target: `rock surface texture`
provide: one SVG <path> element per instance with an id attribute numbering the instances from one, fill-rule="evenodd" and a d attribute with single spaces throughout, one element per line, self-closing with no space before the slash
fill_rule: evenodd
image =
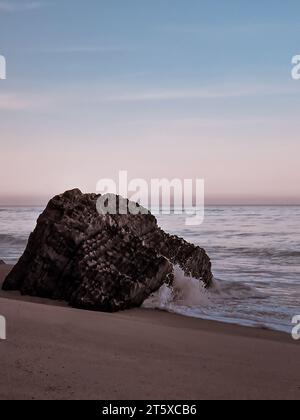
<path id="1" fill-rule="evenodd" d="M 5 265 L 6 263 L 2 260 L 0 258 L 0 265 Z"/>
<path id="2" fill-rule="evenodd" d="M 37 227 L 31 235 L 26 249 L 23 255 L 6 279 L 3 285 L 3 290 L 19 290 L 22 294 L 67 301 L 73 307 L 100 311 L 113 312 L 139 306 L 165 283 L 171 284 L 173 280 L 173 265 L 178 264 L 187 275 L 197 278 L 208 286 L 212 283 L 211 263 L 205 251 L 175 236 L 170 236 L 160 229 L 154 216 L 150 214 L 126 215 L 107 215 L 98 213 L 96 204 L 99 196 L 92 194 L 83 194 L 78 190 L 72 190 L 53 198 L 38 220 Z M 124 204 L 127 200 L 117 197 Z"/>

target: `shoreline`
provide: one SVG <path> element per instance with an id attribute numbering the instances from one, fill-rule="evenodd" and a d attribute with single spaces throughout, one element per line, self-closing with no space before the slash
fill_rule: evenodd
<path id="1" fill-rule="evenodd" d="M 205 323 L 211 324 L 211 326 L 216 325 L 223 329 L 227 327 L 239 327 L 242 329 L 246 328 L 246 329 L 267 331 L 275 333 L 284 335 L 290 337 L 291 334 L 287 333 L 289 332 L 270 328 L 266 326 L 244 325 L 237 323 L 233 322 L 229 322 L 217 320 L 191 316 L 179 313 L 157 308 L 144 308 L 143 307 L 119 312 L 121 313 L 129 313 L 134 311 L 158 313 L 164 313 L 176 316 L 182 318 L 186 318 L 199 321 Z M 8 300 L 15 300 L 25 302 L 53 306 L 63 307 L 72 309 L 66 302 L 62 301 L 58 301 L 50 299 L 30 296 L 22 296 L 18 291 L 6 292 L 1 290 L 2 285 L 4 278 L 14 266 L 10 264 L 4 264 L 0 269 L 0 298 L 4 298 Z M 94 312 L 90 311 L 82 310 L 85 312 Z M 291 329 L 292 331 L 292 324 Z"/>
<path id="2" fill-rule="evenodd" d="M 71 308 L 64 303 L 21 296 L 17 293 L 0 291 L 0 314 L 7 318 L 7 341 L 0 341 L 0 368 L 2 373 L 0 381 L 0 399 L 121 399 L 189 400 L 219 399 L 300 399 L 300 373 L 299 342 L 295 342 L 288 334 L 259 328 L 255 328 L 198 319 L 156 310 L 138 309 L 112 314 L 84 311 Z M 0 278 L 2 282 L 10 267 L 5 265 L 0 267 Z"/>

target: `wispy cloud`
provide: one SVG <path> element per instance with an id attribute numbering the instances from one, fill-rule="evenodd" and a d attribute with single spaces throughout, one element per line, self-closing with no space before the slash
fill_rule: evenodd
<path id="1" fill-rule="evenodd" d="M 284 95 L 299 94 L 299 89 L 296 89 L 295 85 L 291 86 L 265 85 L 236 85 L 232 86 L 227 86 L 197 88 L 193 89 L 148 90 L 135 92 L 119 93 L 117 95 L 107 96 L 104 100 L 114 102 L 136 102 L 159 101 L 188 100 L 223 99 L 258 96 L 267 95 Z"/>
<path id="2" fill-rule="evenodd" d="M 68 54 L 68 53 L 73 54 L 79 53 L 86 54 L 109 53 L 112 52 L 122 52 L 126 51 L 131 50 L 134 48 L 129 46 L 115 45 L 105 45 L 83 46 L 77 45 L 79 46 L 63 46 L 51 48 L 50 48 L 41 52 L 47 53 Z"/>
<path id="3" fill-rule="evenodd" d="M 233 24 L 221 24 L 217 25 L 197 24 L 170 24 L 159 27 L 158 30 L 168 33 L 185 35 L 200 36 L 204 35 L 215 36 L 221 36 L 223 37 L 229 35 L 251 35 L 254 33 L 278 32 L 283 30 L 288 31 L 299 31 L 299 22 L 292 23 L 278 22 L 271 22 L 256 23 Z"/>
<path id="4" fill-rule="evenodd" d="M 135 103 L 185 101 L 228 100 L 236 98 L 255 98 L 258 100 L 263 97 L 270 96 L 278 97 L 285 95 L 299 95 L 300 91 L 300 85 L 293 84 L 282 85 L 249 85 L 245 84 L 240 86 L 235 85 L 206 87 L 194 89 L 172 89 L 142 90 L 138 91 L 132 90 L 125 90 L 120 87 L 114 86 L 97 86 L 93 85 L 79 86 L 73 88 L 48 90 L 41 92 L 21 92 L 18 94 L 14 92 L 0 94 L 0 110 L 13 111 L 44 111 L 57 110 L 58 107 L 69 109 L 79 106 L 85 105 L 90 106 L 92 110 L 103 104 L 112 103 Z M 188 125 L 192 122 L 188 120 Z"/>
<path id="5" fill-rule="evenodd" d="M 149 90 L 133 92 L 124 93 L 120 93 L 116 95 L 108 96 L 105 99 L 112 102 L 136 102 L 159 101 L 185 100 L 192 99 L 203 99 L 218 98 L 222 98 L 230 96 L 239 96 L 239 93 L 235 92 L 223 92 L 215 90 L 190 90 L 180 89 L 168 90 L 162 89 L 160 90 Z"/>
<path id="6" fill-rule="evenodd" d="M 46 4 L 45 2 L 37 1 L 23 1 L 19 2 L 7 1 L 0 1 L 0 13 L 3 12 L 11 13 L 16 12 L 20 12 L 34 10 L 38 9 L 45 6 Z"/>

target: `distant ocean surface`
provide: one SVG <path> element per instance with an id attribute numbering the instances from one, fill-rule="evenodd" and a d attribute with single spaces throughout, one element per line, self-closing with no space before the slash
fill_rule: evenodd
<path id="1" fill-rule="evenodd" d="M 251 326 L 256 326 L 289 332 L 292 328 L 292 317 L 300 312 L 300 207 L 206 207 L 205 222 L 201 226 L 191 227 L 185 225 L 185 215 L 157 216 L 160 226 L 167 231 L 205 248 L 211 258 L 215 277 L 215 287 L 207 292 L 196 282 L 187 281 L 179 269 L 176 270 L 177 282 L 179 293 L 175 300 L 163 289 L 145 303 L 145 307 L 154 307 L 189 316 Z M 43 209 L 36 207 L 0 207 L 0 258 L 9 264 L 15 264 L 25 249 L 30 232 L 34 229 L 38 217 Z"/>

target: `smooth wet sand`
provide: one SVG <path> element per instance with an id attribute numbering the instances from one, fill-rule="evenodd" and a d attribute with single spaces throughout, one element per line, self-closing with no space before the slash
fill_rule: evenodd
<path id="1" fill-rule="evenodd" d="M 188 318 L 162 312 L 139 309 L 116 314 L 107 314 L 76 310 L 54 302 L 33 298 L 21 297 L 16 293 L 9 293 L 0 291 L 0 314 L 5 316 L 7 321 L 7 341 L 0 341 L 0 399 L 180 399 L 300 399 L 300 342 L 295 342 L 289 335 L 268 331 L 234 326 Z M 0 266 L 0 276 L 2 280 L 9 270 L 9 266 Z"/>

